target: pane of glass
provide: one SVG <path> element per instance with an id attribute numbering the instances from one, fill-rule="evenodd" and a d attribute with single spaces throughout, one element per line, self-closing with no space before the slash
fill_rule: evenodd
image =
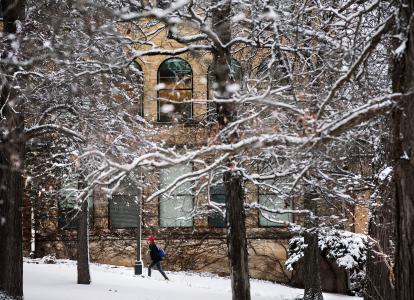
<path id="1" fill-rule="evenodd" d="M 190 100 L 192 97 L 192 91 L 190 90 L 160 90 L 159 93 L 159 98 L 162 100 L 167 101 L 169 100 L 171 104 L 174 104 L 175 101 L 181 102 L 183 100 Z"/>
<path id="2" fill-rule="evenodd" d="M 176 91 L 161 90 L 159 93 L 160 100 L 159 101 L 159 121 L 164 122 L 184 122 L 192 118 L 192 107 L 191 103 L 176 103 L 185 100 L 191 99 L 192 95 L 192 91 L 184 90 Z"/>
<path id="3" fill-rule="evenodd" d="M 58 207 L 59 211 L 58 224 L 60 228 L 65 229 L 73 229 L 77 228 L 78 222 L 78 217 L 77 219 L 78 211 L 76 207 L 78 192 L 78 180 L 77 176 L 72 175 L 64 178 L 60 192 Z"/>
<path id="4" fill-rule="evenodd" d="M 162 189 L 167 187 L 168 186 L 176 180 L 176 178 L 185 174 L 193 172 L 192 171 L 192 167 L 193 166 L 189 165 L 179 164 L 181 165 L 176 165 L 168 168 L 162 169 L 161 168 L 160 175 L 160 188 Z M 171 193 L 174 195 L 184 194 L 187 195 L 191 194 L 191 183 L 188 182 L 183 184 Z"/>
<path id="5" fill-rule="evenodd" d="M 218 204 L 225 204 L 224 184 L 219 184 L 219 185 L 213 186 L 211 187 L 210 192 L 211 201 L 212 201 Z M 208 217 L 208 222 L 209 226 L 216 227 L 220 227 L 222 228 L 226 226 L 225 218 L 221 213 L 217 211 L 213 211 Z"/>
<path id="6" fill-rule="evenodd" d="M 193 207 L 193 199 L 191 193 L 191 184 L 186 182 L 169 195 L 165 194 L 160 197 L 160 225 L 163 227 L 191 227 L 193 224 L 191 214 Z M 161 189 L 166 187 L 174 181 L 177 177 L 192 171 L 191 165 L 178 165 L 166 169 L 162 169 L 160 173 L 160 187 Z"/>
<path id="7" fill-rule="evenodd" d="M 78 180 L 76 176 L 67 176 L 67 177 L 63 179 L 62 186 L 60 192 L 59 207 L 64 208 L 73 208 L 76 204 L 78 193 Z"/>
<path id="8" fill-rule="evenodd" d="M 117 194 L 129 196 L 137 196 L 138 194 L 138 189 L 136 183 L 133 178 L 129 177 L 133 175 L 130 175 L 130 176 L 123 178 L 121 182 L 119 184 L 116 190 L 115 194 Z"/>
<path id="9" fill-rule="evenodd" d="M 284 226 L 284 224 L 276 223 L 278 222 L 273 222 L 269 219 L 275 220 L 283 222 L 291 222 L 292 218 L 291 213 L 280 214 L 276 213 L 267 212 L 263 210 L 264 211 L 260 211 L 259 222 L 260 226 L 264 226 L 268 227 L 273 226 Z M 270 195 L 259 195 L 259 203 L 269 209 L 287 209 L 291 208 L 291 205 L 287 205 L 284 200 L 279 198 L 275 193 Z M 267 217 L 265 219 L 264 215 Z"/>
<path id="10" fill-rule="evenodd" d="M 159 83 L 162 83 L 162 89 L 192 89 L 192 80 L 191 75 L 185 75 L 180 78 L 178 77 L 160 77 L 159 79 Z"/>
<path id="11" fill-rule="evenodd" d="M 78 227 L 78 210 L 74 208 L 60 208 L 59 211 L 59 215 L 58 222 L 59 228 L 64 229 L 77 229 Z"/>
<path id="12" fill-rule="evenodd" d="M 187 196 L 172 196 L 162 195 L 160 201 L 160 223 L 161 227 L 190 227 L 194 224 L 191 216 L 193 205 L 193 200 L 191 195 Z"/>
<path id="13" fill-rule="evenodd" d="M 166 88 L 185 88 L 192 89 L 192 73 L 190 65 L 185 61 L 178 58 L 168 59 L 162 63 L 159 69 L 159 83 L 165 84 Z"/>
<path id="14" fill-rule="evenodd" d="M 133 228 L 137 227 L 138 221 L 138 197 L 131 196 L 127 195 L 116 194 L 111 196 L 109 209 L 110 211 L 110 224 L 111 228 Z"/>
<path id="15" fill-rule="evenodd" d="M 77 202 L 77 198 L 80 192 L 79 189 L 79 183 L 77 175 L 71 175 L 66 177 L 62 183 L 62 188 L 60 192 L 60 197 L 58 206 L 59 208 L 59 212 L 58 223 L 60 228 L 65 229 L 77 229 L 78 225 L 78 214 L 79 214 Z M 92 226 L 93 216 L 93 190 L 88 190 L 88 194 L 86 200 L 88 202 L 89 216 L 89 225 Z"/>
<path id="16" fill-rule="evenodd" d="M 129 176 L 125 177 L 119 184 L 119 185 L 109 201 L 109 208 L 110 224 L 111 228 L 133 228 L 137 227 L 138 217 L 138 211 L 139 191 L 137 187 L 135 175 L 130 173 Z"/>

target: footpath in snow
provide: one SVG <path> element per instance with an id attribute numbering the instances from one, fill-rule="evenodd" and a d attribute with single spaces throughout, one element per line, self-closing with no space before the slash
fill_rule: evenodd
<path id="1" fill-rule="evenodd" d="M 77 284 L 76 262 L 67 260 L 57 260 L 55 264 L 46 264 L 39 260 L 24 260 L 24 292 L 25 300 L 122 300 L 231 300 L 230 278 L 223 278 L 212 274 L 204 273 L 180 272 L 166 272 L 171 281 L 165 281 L 156 269 L 154 270 L 151 278 L 144 276 L 133 276 L 133 268 L 117 267 L 108 265 L 92 264 L 90 268 L 92 281 L 91 285 L 81 285 Z M 292 300 L 302 295 L 303 290 L 263 281 L 252 279 L 251 284 L 251 290 L 252 300 Z M 362 298 L 331 294 L 324 294 L 324 300 L 354 300 Z M 144 274 L 148 271 L 144 268 Z"/>

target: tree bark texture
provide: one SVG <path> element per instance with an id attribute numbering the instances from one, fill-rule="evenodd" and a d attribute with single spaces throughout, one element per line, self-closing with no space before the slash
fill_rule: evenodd
<path id="1" fill-rule="evenodd" d="M 82 202 L 78 217 L 79 222 L 78 223 L 77 238 L 78 236 L 77 251 L 77 264 L 78 280 L 78 284 L 90 284 L 91 281 L 89 269 L 89 254 L 88 233 L 88 202 L 85 198 Z"/>
<path id="2" fill-rule="evenodd" d="M 227 224 L 228 255 L 230 263 L 230 271 L 232 290 L 232 300 L 250 300 L 250 288 L 248 264 L 248 258 L 245 221 L 243 182 L 242 177 L 238 174 L 228 170 L 223 177 L 225 193 Z M 228 86 L 232 83 L 231 72 L 231 51 L 230 47 L 223 47 L 231 41 L 231 0 L 213 0 L 212 5 L 213 9 L 212 16 L 213 29 L 219 40 L 214 42 L 214 48 L 213 52 L 214 60 L 214 74 L 217 85 L 214 96 L 220 100 L 230 100 L 232 97 L 232 93 Z M 223 129 L 233 121 L 236 111 L 234 103 L 219 101 L 216 105 L 218 128 Z M 228 143 L 237 142 L 238 138 L 237 132 L 233 132 L 230 136 L 226 136 L 223 142 Z M 230 158 L 228 164 L 230 169 L 234 163 Z"/>
<path id="3" fill-rule="evenodd" d="M 232 94 L 228 87 L 232 82 L 231 75 L 231 50 L 227 47 L 222 47 L 223 44 L 228 44 L 231 40 L 231 25 L 230 21 L 231 17 L 231 1 L 222 1 L 216 0 L 211 4 L 216 7 L 212 19 L 214 30 L 221 42 L 221 44 L 216 44 L 213 51 L 214 61 L 214 74 L 217 86 L 215 90 L 217 98 L 225 100 L 231 99 Z M 223 128 L 233 121 L 233 118 L 235 114 L 235 107 L 233 103 L 217 102 L 216 107 L 218 119 L 219 127 Z"/>
<path id="4" fill-rule="evenodd" d="M 0 107 L 2 108 L 0 118 L 0 137 L 1 141 L 0 148 L 0 296 L 7 296 L 13 299 L 23 299 L 23 268 L 22 245 L 22 214 L 23 184 L 22 171 L 24 167 L 25 146 L 24 135 L 24 117 L 23 110 L 17 99 L 16 91 L 12 90 L 9 75 L 13 75 L 15 67 L 11 65 L 3 65 L 1 69 L 1 76 Z M 25 1 L 20 0 L 1 0 L 3 11 L 3 30 L 4 34 L 16 35 L 16 21 L 23 17 Z M 8 40 L 5 46 L 6 50 L 2 55 L 3 59 L 14 53 L 11 47 L 12 40 Z"/>
<path id="5" fill-rule="evenodd" d="M 232 290 L 233 291 L 232 298 L 234 300 L 250 300 L 250 288 L 248 263 L 247 244 L 245 222 L 244 195 L 242 183 L 243 177 L 237 172 L 227 171 L 224 175 L 224 181 L 226 200 L 226 210 L 228 234 L 228 247 L 230 263 L 230 271 Z"/>
<path id="6" fill-rule="evenodd" d="M 304 249 L 304 285 L 305 287 L 303 300 L 323 300 L 322 288 L 320 278 L 320 256 L 318 244 L 318 224 L 316 216 L 317 216 L 317 204 L 316 199 L 318 196 L 316 192 L 312 191 L 307 191 L 304 196 L 304 208 L 312 212 L 313 216 L 308 214 L 305 220 L 304 244 L 308 246 Z"/>
<path id="7" fill-rule="evenodd" d="M 396 55 L 394 59 L 393 76 L 393 92 L 411 93 L 399 101 L 397 106 L 393 112 L 393 122 L 394 150 L 393 152 L 395 165 L 394 174 L 394 179 L 396 187 L 394 199 L 395 210 L 396 244 L 395 272 L 396 276 L 396 299 L 403 300 L 414 299 L 414 196 L 414 97 L 413 93 L 414 85 L 414 24 L 413 20 L 414 6 L 414 0 L 401 1 L 399 20 L 398 24 L 400 32 L 406 37 L 405 50 L 402 54 Z M 396 47 L 400 46 L 402 41 L 398 40 Z"/>
<path id="8" fill-rule="evenodd" d="M 395 273 L 396 273 L 396 299 L 414 299 L 414 286 L 413 284 L 414 272 L 414 162 L 413 152 L 414 146 L 414 95 L 409 95 L 403 99 L 393 113 L 394 147 L 395 171 L 394 169 L 396 189 L 394 200 L 395 200 L 395 221 L 397 242 L 396 247 Z M 395 58 L 393 74 L 393 88 L 394 92 L 408 93 L 414 88 L 413 67 L 414 69 L 414 30 L 412 20 L 410 21 L 413 11 L 414 1 L 407 1 L 406 5 L 402 6 L 400 18 L 405 21 L 401 26 L 408 26 L 406 47 L 405 51 L 401 58 Z"/>
<path id="9" fill-rule="evenodd" d="M 366 280 L 364 296 L 365 300 L 380 299 L 395 299 L 395 292 L 394 288 L 395 280 L 393 267 L 394 263 L 395 247 L 395 234 L 394 217 L 393 196 L 395 192 L 393 181 L 387 178 L 378 183 L 378 195 L 375 199 L 375 207 L 371 208 L 371 213 L 368 230 L 369 236 L 376 242 L 371 242 L 368 249 L 366 269 Z M 387 133 L 381 142 L 379 165 L 376 168 L 377 172 L 381 171 L 384 167 L 392 164 L 390 150 L 390 131 L 384 128 Z"/>

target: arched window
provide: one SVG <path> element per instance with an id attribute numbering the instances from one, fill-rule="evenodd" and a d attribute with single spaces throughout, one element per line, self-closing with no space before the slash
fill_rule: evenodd
<path id="1" fill-rule="evenodd" d="M 158 72 L 158 122 L 185 122 L 192 119 L 192 103 L 182 103 L 186 100 L 192 99 L 192 71 L 190 65 L 182 59 L 178 58 L 172 58 L 163 62 L 160 66 Z"/>

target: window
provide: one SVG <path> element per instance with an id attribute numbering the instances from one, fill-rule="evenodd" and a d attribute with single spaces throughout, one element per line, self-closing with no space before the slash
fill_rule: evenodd
<path id="1" fill-rule="evenodd" d="M 191 215 L 193 208 L 193 200 L 191 192 L 191 183 L 184 183 L 170 194 L 163 194 L 160 198 L 160 227 L 189 227 L 193 226 L 193 221 Z M 175 181 L 176 178 L 184 174 L 189 173 L 192 171 L 191 165 L 179 165 L 164 169 L 161 170 L 160 179 L 160 188 L 162 189 L 168 186 Z"/>
<path id="2" fill-rule="evenodd" d="M 280 226 L 284 226 L 284 224 L 278 222 L 274 222 L 270 220 L 276 220 L 282 222 L 292 222 L 291 217 L 292 219 L 291 213 L 287 213 L 281 214 L 268 212 L 261 209 L 259 217 L 259 225 L 265 227 Z M 282 199 L 275 194 L 265 194 L 259 190 L 259 197 L 258 195 L 259 204 L 269 209 L 287 209 L 291 208 L 291 205 L 287 205 L 284 199 Z"/>
<path id="3" fill-rule="evenodd" d="M 215 203 L 214 204 L 223 208 L 224 208 L 225 202 L 225 194 L 224 187 L 223 183 L 219 183 L 216 185 L 211 187 L 210 190 L 210 200 Z M 227 226 L 226 225 L 225 218 L 222 213 L 216 210 L 214 210 L 209 214 L 208 218 L 208 222 L 209 226 L 214 227 L 218 227 L 222 228 Z"/>
<path id="4" fill-rule="evenodd" d="M 77 198 L 79 194 L 79 180 L 77 175 L 69 175 L 63 180 L 62 185 L 60 192 L 58 207 L 59 212 L 58 215 L 58 222 L 59 228 L 64 229 L 78 229 L 78 218 L 79 206 L 77 202 Z M 93 191 L 89 191 L 87 201 L 88 201 L 89 215 L 89 224 L 91 224 L 92 217 L 93 201 Z"/>
<path id="5" fill-rule="evenodd" d="M 118 188 L 114 191 L 109 200 L 109 205 L 110 227 L 113 229 L 132 228 L 136 228 L 138 225 L 138 215 L 139 211 L 138 202 L 140 198 L 139 195 L 139 191 L 134 181 L 131 177 L 125 177 L 119 184 Z"/>
<path id="6" fill-rule="evenodd" d="M 178 122 L 182 123 L 187 122 L 192 119 L 192 103 L 182 103 L 186 100 L 192 99 L 192 71 L 190 65 L 182 59 L 178 58 L 172 58 L 163 62 L 160 66 L 158 72 L 158 121 L 170 123 L 173 122 Z"/>
<path id="7" fill-rule="evenodd" d="M 258 203 L 262 206 L 270 210 L 283 209 L 288 209 L 292 208 L 291 202 L 287 200 L 283 192 L 289 186 L 280 178 L 276 178 L 274 179 L 268 179 L 264 180 L 265 186 L 259 186 L 258 191 Z M 284 224 L 278 222 L 292 222 L 292 213 L 277 213 L 269 212 L 262 208 L 259 213 L 259 225 L 265 227 L 285 226 Z M 272 176 L 276 170 L 273 170 L 270 166 L 266 166 L 266 167 L 262 169 L 261 174 L 267 176 L 272 177 Z M 269 186 L 274 187 L 269 189 Z"/>

